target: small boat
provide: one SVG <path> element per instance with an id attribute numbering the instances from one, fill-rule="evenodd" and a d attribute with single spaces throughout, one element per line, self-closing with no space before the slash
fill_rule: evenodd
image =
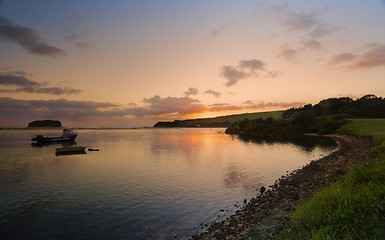
<path id="1" fill-rule="evenodd" d="M 86 146 L 77 146 L 73 147 L 70 147 L 56 148 L 56 155 L 64 155 L 81 154 L 85 154 L 86 152 L 85 153 Z"/>
<path id="2" fill-rule="evenodd" d="M 88 151 L 99 151 L 99 149 L 95 148 L 88 148 Z"/>
<path id="3" fill-rule="evenodd" d="M 35 137 L 31 139 L 31 141 L 35 141 L 37 143 L 50 143 L 57 142 L 70 141 L 74 141 L 77 136 L 77 133 L 74 133 L 72 129 L 63 129 L 62 131 L 62 135 L 58 137 L 46 137 L 42 135 L 38 135 Z"/>

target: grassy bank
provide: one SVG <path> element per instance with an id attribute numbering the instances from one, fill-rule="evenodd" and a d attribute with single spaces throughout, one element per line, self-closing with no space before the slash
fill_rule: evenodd
<path id="1" fill-rule="evenodd" d="M 385 119 L 353 119 L 355 120 L 351 120 L 346 124 L 340 128 L 340 131 L 347 132 L 351 134 L 355 134 L 357 135 L 371 137 L 376 141 L 381 141 L 379 142 L 385 141 Z"/>
<path id="2" fill-rule="evenodd" d="M 251 119 L 261 118 L 263 119 L 270 118 L 276 119 L 281 118 L 284 111 L 271 111 L 267 112 L 248 113 L 232 115 L 222 116 L 211 118 L 190 119 L 186 120 L 177 120 L 170 122 L 159 122 L 154 125 L 154 127 L 229 127 L 232 123 L 246 119 L 244 118 Z"/>
<path id="3" fill-rule="evenodd" d="M 375 157 L 368 162 L 352 167 L 348 173 L 339 179 L 330 187 L 319 192 L 292 214 L 290 222 L 277 239 L 374 239 L 378 238 L 385 239 L 385 119 L 357 119 L 351 120 L 339 129 L 342 131 L 364 136 L 370 137 L 382 144 L 372 150 L 376 152 Z"/>

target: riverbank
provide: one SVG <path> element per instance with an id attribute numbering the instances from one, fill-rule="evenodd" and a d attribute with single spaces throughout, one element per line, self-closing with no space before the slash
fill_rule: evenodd
<path id="1" fill-rule="evenodd" d="M 338 177 L 345 174 L 348 168 L 353 165 L 367 161 L 372 156 L 371 149 L 375 144 L 368 138 L 361 138 L 345 135 L 328 135 L 339 143 L 339 149 L 331 154 L 315 161 L 311 162 L 302 168 L 282 177 L 266 190 L 261 187 L 259 195 L 252 199 L 233 215 L 225 220 L 215 223 L 209 227 L 207 231 L 192 237 L 195 239 L 271 239 L 281 231 L 283 223 L 287 222 L 292 211 L 309 199 L 315 193 L 334 182 Z"/>

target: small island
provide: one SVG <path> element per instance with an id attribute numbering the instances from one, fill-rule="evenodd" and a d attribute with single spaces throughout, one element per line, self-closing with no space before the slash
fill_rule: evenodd
<path id="1" fill-rule="evenodd" d="M 56 120 L 38 120 L 31 122 L 28 124 L 28 128 L 43 127 L 58 128 L 62 127 L 62 125 L 60 121 Z"/>

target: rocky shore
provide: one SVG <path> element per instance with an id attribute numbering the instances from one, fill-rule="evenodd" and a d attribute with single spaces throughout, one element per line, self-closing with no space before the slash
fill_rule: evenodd
<path id="1" fill-rule="evenodd" d="M 339 143 L 339 149 L 331 154 L 320 159 L 311 162 L 302 168 L 280 178 L 272 185 L 268 187 L 260 187 L 258 196 L 252 199 L 239 210 L 230 217 L 222 221 L 213 224 L 204 232 L 191 237 L 196 240 L 201 239 L 273 239 L 280 231 L 284 223 L 288 221 L 290 213 L 298 206 L 305 201 L 314 193 L 329 185 L 333 182 L 341 175 L 345 174 L 349 166 L 368 160 L 371 155 L 371 149 L 374 145 L 370 139 L 344 135 L 328 135 Z"/>

